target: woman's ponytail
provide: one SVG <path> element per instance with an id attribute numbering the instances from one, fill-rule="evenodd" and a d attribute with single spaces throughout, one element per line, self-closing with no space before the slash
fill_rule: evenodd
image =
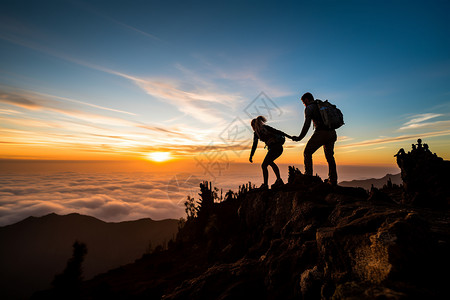
<path id="1" fill-rule="evenodd" d="M 252 127 L 258 136 L 260 139 L 262 135 L 264 135 L 265 130 L 264 125 L 266 123 L 267 119 L 263 116 L 258 116 L 258 117 L 252 120 L 251 123 Z"/>

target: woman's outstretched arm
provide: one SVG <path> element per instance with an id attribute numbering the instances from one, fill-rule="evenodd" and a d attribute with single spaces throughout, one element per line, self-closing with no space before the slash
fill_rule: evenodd
<path id="1" fill-rule="evenodd" d="M 252 149 L 251 150 L 249 161 L 252 163 L 252 158 L 256 150 L 258 142 L 258 137 L 256 133 L 254 133 Z"/>

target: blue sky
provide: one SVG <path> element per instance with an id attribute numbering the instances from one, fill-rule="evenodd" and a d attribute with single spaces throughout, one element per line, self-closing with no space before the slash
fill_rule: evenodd
<path id="1" fill-rule="evenodd" d="M 450 159 L 450 24 L 448 16 L 450 5 L 448 1 L 83 1 L 66 1 L 2 1 L 0 5 L 0 139 L 6 145 L 0 153 L 1 158 L 28 158 L 63 159 L 69 148 L 74 157 L 85 157 L 93 153 L 117 159 L 158 150 L 170 151 L 176 156 L 197 155 L 200 147 L 211 144 L 238 148 L 243 145 L 223 145 L 220 135 L 236 117 L 248 124 L 249 116 L 243 111 L 261 92 L 265 92 L 282 112 L 269 120 L 269 124 L 292 134 L 299 134 L 303 120 L 303 108 L 298 97 L 310 90 L 317 98 L 328 99 L 343 109 L 346 125 L 338 130 L 337 159 L 347 164 L 394 164 L 392 156 L 401 147 L 405 147 L 421 136 L 442 157 Z M 304 143 L 287 142 L 286 158 L 300 154 Z"/>

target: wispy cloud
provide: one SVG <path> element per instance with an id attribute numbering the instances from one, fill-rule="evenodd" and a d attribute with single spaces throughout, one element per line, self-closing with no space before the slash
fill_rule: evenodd
<path id="1" fill-rule="evenodd" d="M 442 120 L 444 121 L 427 122 L 417 123 L 409 125 L 408 126 L 404 128 L 405 127 L 400 128 L 400 130 L 413 129 L 423 129 L 442 130 L 450 127 L 450 120 Z"/>
<path id="2" fill-rule="evenodd" d="M 296 94 L 290 88 L 276 84 L 271 80 L 266 79 L 262 74 L 269 74 L 266 70 L 268 66 L 269 58 L 264 56 L 257 58 L 253 56 L 243 64 L 238 64 L 238 67 L 227 67 L 228 63 L 235 66 L 237 61 L 235 57 L 228 57 L 224 55 L 221 55 L 221 62 L 225 61 L 228 62 L 219 66 L 206 56 L 196 55 L 194 56 L 203 68 L 203 73 L 207 73 L 209 78 L 213 78 L 219 81 L 231 82 L 235 88 L 237 87 L 241 90 L 248 90 L 253 93 L 263 91 L 273 97 L 281 97 Z M 179 65 L 177 67 L 182 71 L 191 77 L 196 75 L 194 72 Z M 251 62 L 251 64 L 246 63 Z"/>
<path id="3" fill-rule="evenodd" d="M 338 142 L 345 142 L 349 141 L 354 140 L 354 138 L 346 136 L 338 136 Z"/>
<path id="4" fill-rule="evenodd" d="M 0 114 L 10 115 L 14 115 L 21 114 L 23 113 L 16 110 L 8 109 L 0 109 Z"/>
<path id="5" fill-rule="evenodd" d="M 60 57 L 75 63 L 100 71 L 121 77 L 131 81 L 148 94 L 163 102 L 168 102 L 176 107 L 180 111 L 202 122 L 211 123 L 225 122 L 223 115 L 224 110 L 232 104 L 242 98 L 239 95 L 215 91 L 211 87 L 207 88 L 194 85 L 189 90 L 182 88 L 183 82 L 179 80 L 164 78 L 159 78 L 147 79 L 117 71 L 107 68 L 62 55 Z"/>
<path id="6" fill-rule="evenodd" d="M 243 98 L 236 94 L 221 92 L 216 90 L 217 88 L 210 83 L 206 86 L 198 86 L 199 79 L 196 78 L 197 84 L 188 81 L 184 82 L 180 80 L 165 78 L 143 78 L 89 63 L 78 61 L 78 63 L 88 67 L 127 79 L 131 81 L 148 94 L 163 102 L 168 102 L 187 115 L 195 118 L 196 120 L 207 123 L 213 123 L 224 122 L 223 112 L 230 105 Z M 190 89 L 182 88 L 183 85 L 192 87 Z"/>
<path id="7" fill-rule="evenodd" d="M 369 146 L 384 144 L 389 143 L 393 143 L 408 140 L 414 140 L 418 138 L 422 138 L 439 136 L 443 136 L 450 135 L 450 129 L 430 132 L 418 134 L 404 135 L 394 137 L 385 137 L 377 139 L 373 139 L 349 144 L 336 146 L 339 148 L 349 148 Z"/>
<path id="8" fill-rule="evenodd" d="M 61 101 L 57 98 L 49 99 L 40 94 L 32 93 L 16 93 L 0 92 L 0 105 L 3 104 L 4 108 L 0 107 L 3 116 L 1 122 L 0 135 L 2 143 L 9 143 L 17 145 L 47 145 L 53 148 L 59 148 L 78 149 L 84 151 L 100 151 L 106 153 L 125 153 L 139 155 L 151 144 L 153 150 L 175 143 L 175 149 L 184 152 L 187 148 L 204 144 L 208 134 L 212 133 L 212 129 L 200 130 L 186 126 L 176 127 L 155 125 L 127 119 L 84 111 L 80 109 L 86 106 L 82 103 Z M 16 110 L 8 108 L 8 104 L 20 108 Z"/>
<path id="9" fill-rule="evenodd" d="M 0 102 L 1 102 L 28 109 L 32 109 L 34 110 L 42 108 L 42 105 L 21 95 L 6 93 L 0 91 Z"/>
<path id="10" fill-rule="evenodd" d="M 6 92 L 0 90 L 0 103 L 5 103 L 29 110 L 44 110 L 51 111 L 70 117 L 86 121 L 86 122 L 112 125 L 119 126 L 133 126 L 135 123 L 121 118 L 105 116 L 100 114 L 85 112 L 81 110 L 69 107 L 60 101 L 54 100 L 55 99 L 59 99 L 62 97 L 51 97 L 53 96 L 45 97 L 40 95 L 46 95 L 22 90 L 17 92 Z M 81 103 L 77 101 L 72 101 L 70 102 Z M 80 104 L 86 105 L 86 103 L 82 103 Z M 108 110 L 110 109 L 104 108 L 102 108 Z"/>
<path id="11" fill-rule="evenodd" d="M 72 98 L 33 92 L 22 97 L 24 93 L 18 93 L 21 98 L 10 94 L 4 97 L 3 102 L 30 110 L 46 110 L 65 117 L 64 121 L 71 122 L 78 121 L 80 126 L 96 126 L 103 125 L 111 128 L 120 126 L 151 130 L 161 134 L 152 137 L 152 141 L 159 144 L 164 140 L 169 140 L 167 135 L 170 131 L 173 136 L 177 136 L 181 144 L 189 144 L 189 140 L 194 144 L 206 143 L 199 138 L 205 138 L 209 142 L 211 138 L 208 134 L 216 134 L 236 115 L 233 111 L 237 104 L 248 100 L 239 93 L 235 92 L 229 92 L 231 86 L 219 85 L 219 81 L 224 81 L 231 85 L 239 82 L 245 85 L 249 85 L 257 91 L 262 90 L 269 91 L 272 96 L 279 93 L 272 93 L 266 84 L 252 70 L 231 72 L 225 72 L 217 68 L 213 70 L 213 79 L 209 78 L 210 73 L 200 74 L 179 64 L 176 67 L 181 71 L 180 78 L 142 77 L 115 70 L 82 60 L 61 52 L 54 48 L 49 47 L 38 39 L 29 39 L 30 33 L 25 34 L 19 31 L 0 32 L 0 38 L 8 41 L 88 68 L 121 77 L 130 81 L 153 98 L 165 103 L 169 103 L 177 110 L 187 116 L 203 123 L 201 133 L 192 128 L 188 128 L 182 124 L 184 130 L 175 130 L 141 123 L 122 118 L 117 118 L 88 112 L 83 109 L 71 109 L 60 103 L 55 106 L 56 100 L 95 108 L 134 116 L 134 113 L 98 105 Z M 142 135 L 138 139 L 140 144 Z M 112 136 L 107 134 L 103 136 Z"/>
<path id="12" fill-rule="evenodd" d="M 121 22 L 109 17 L 106 17 L 115 23 L 133 31 L 146 37 L 159 41 L 161 41 L 162 40 L 158 37 L 154 35 L 144 31 L 125 23 Z"/>
<path id="13" fill-rule="evenodd" d="M 429 113 L 425 114 L 420 114 L 415 116 L 409 121 L 405 123 L 405 125 L 409 125 L 411 124 L 418 123 L 434 118 L 441 116 L 442 116 L 442 114 L 438 114 Z"/>
<path id="14" fill-rule="evenodd" d="M 100 12 L 87 3 L 83 3 L 77 2 L 76 5 L 89 12 L 114 23 L 146 37 L 159 41 L 161 40 L 160 38 L 154 35 L 139 29 L 123 22 L 121 22 L 112 17 Z"/>
<path id="15" fill-rule="evenodd" d="M 209 82 L 205 87 L 205 80 L 202 86 L 191 82 L 166 78 L 154 78 L 148 79 L 126 74 L 121 72 L 98 66 L 87 64 L 91 67 L 105 72 L 119 76 L 132 81 L 134 83 L 148 94 L 161 101 L 168 102 L 176 107 L 180 111 L 202 122 L 216 124 L 225 122 L 224 115 L 224 111 L 238 101 L 242 100 L 241 96 L 237 94 L 218 91 L 218 88 Z M 191 89 L 182 88 L 183 85 L 191 86 Z M 196 79 L 197 83 L 202 80 Z"/>
<path id="16" fill-rule="evenodd" d="M 54 56 L 67 61 L 99 71 L 118 76 L 130 80 L 149 95 L 163 102 L 172 104 L 179 111 L 200 121 L 206 123 L 215 124 L 225 121 L 223 114 L 231 104 L 240 99 L 239 95 L 218 91 L 217 87 L 210 84 L 207 85 L 205 80 L 202 85 L 198 80 L 187 80 L 184 82 L 180 80 L 164 78 L 144 78 L 128 74 L 105 67 L 90 63 L 63 53 L 22 36 L 21 31 L 14 31 L 0 32 L 0 39 Z M 58 97 L 61 100 L 77 102 L 95 107 L 125 113 L 129 113 L 126 112 L 94 105 L 78 100 L 72 99 L 65 97 Z M 144 34 L 145 33 L 133 27 L 112 19 L 111 21 Z M 24 105 L 32 105 L 27 103 L 21 103 Z M 146 35 L 157 38 L 148 34 Z"/>
<path id="17" fill-rule="evenodd" d="M 424 122 L 428 120 L 443 116 L 443 114 L 429 113 L 425 113 L 427 114 L 419 114 L 414 116 L 400 128 L 398 129 L 401 130 L 414 129 L 424 127 L 432 124 L 434 124 L 429 122 L 425 123 Z"/>
<path id="18" fill-rule="evenodd" d="M 172 105 L 179 111 L 188 116 L 192 117 L 201 122 L 209 124 L 218 124 L 226 122 L 229 119 L 230 109 L 236 108 L 236 104 L 246 100 L 243 96 L 235 92 L 228 92 L 222 89 L 210 79 L 204 76 L 201 76 L 179 64 L 174 65 L 186 78 L 182 79 L 155 77 L 141 77 L 128 74 L 88 62 L 60 52 L 53 48 L 47 47 L 44 43 L 40 43 L 33 40 L 18 32 L 0 32 L 0 39 L 38 51 L 91 69 L 118 76 L 131 81 L 146 93 L 158 100 Z M 263 90 L 275 96 L 279 96 L 286 93 L 272 88 L 255 74 L 254 71 L 246 71 L 226 72 L 214 67 L 212 75 L 216 80 L 220 80 L 235 84 L 241 83 L 245 86 L 250 86 L 254 91 L 259 91 Z M 65 97 L 58 97 L 61 100 L 76 102 L 94 107 L 123 113 L 132 114 L 132 113 L 99 106 L 82 101 Z M 59 96 L 50 95 L 55 98 Z"/>
<path id="19" fill-rule="evenodd" d="M 106 107 L 97 105 L 83 101 L 75 99 L 64 97 L 53 95 L 42 93 L 37 92 L 33 92 L 33 93 L 46 97 L 62 100 L 75 103 L 84 105 L 104 110 L 121 113 L 135 116 L 138 114 L 134 113 L 125 111 Z"/>
<path id="20" fill-rule="evenodd" d="M 233 95 L 210 92 L 201 90 L 193 91 L 185 91 L 181 89 L 177 83 L 170 83 L 157 80 L 139 80 L 134 82 L 148 94 L 163 101 L 168 101 L 182 112 L 193 117 L 199 121 L 207 123 L 225 122 L 221 112 L 226 108 L 227 103 L 233 103 L 238 97 Z"/>

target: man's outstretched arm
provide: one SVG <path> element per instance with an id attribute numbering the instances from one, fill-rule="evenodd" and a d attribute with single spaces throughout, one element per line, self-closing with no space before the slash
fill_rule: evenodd
<path id="1" fill-rule="evenodd" d="M 298 141 L 302 140 L 306 135 L 311 125 L 312 118 L 307 115 L 305 115 L 305 119 L 304 124 L 302 130 L 300 134 L 295 140 Z"/>

